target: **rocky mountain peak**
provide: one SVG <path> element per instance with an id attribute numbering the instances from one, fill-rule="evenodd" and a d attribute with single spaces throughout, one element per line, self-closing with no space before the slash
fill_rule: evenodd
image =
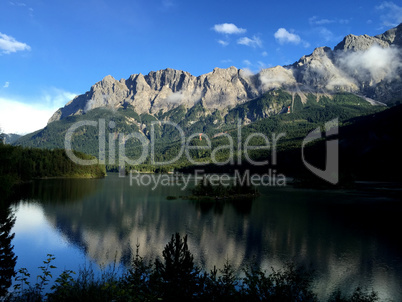
<path id="1" fill-rule="evenodd" d="M 109 75 L 105 76 L 101 81 L 103 83 L 108 83 L 116 81 L 113 76 Z"/>
<path id="2" fill-rule="evenodd" d="M 189 81 L 193 76 L 189 73 L 184 71 L 171 69 L 172 68 L 165 68 L 167 69 L 156 71 L 151 71 L 145 78 L 146 81 L 151 88 L 155 90 L 161 90 L 164 86 L 168 86 L 174 92 L 179 91 L 182 87 L 184 83 Z"/>
<path id="3" fill-rule="evenodd" d="M 372 37 L 366 34 L 358 36 L 351 34 L 342 39 L 344 40 L 338 44 L 334 49 L 336 51 L 361 51 L 368 50 L 372 45 L 377 44 L 382 47 L 387 47 L 391 44 L 387 41 L 381 39 L 377 37 Z"/>
<path id="4" fill-rule="evenodd" d="M 168 111 L 181 105 L 188 109 L 200 102 L 208 112 L 216 109 L 225 110 L 253 99 L 271 89 L 281 88 L 291 91 L 315 93 L 333 93 L 339 91 L 357 93 L 386 103 L 393 98 L 402 90 L 400 78 L 402 78 L 402 56 L 398 47 L 402 47 L 402 24 L 374 37 L 367 35 L 358 36 L 351 34 L 345 37 L 333 50 L 328 47 L 317 47 L 311 55 L 306 55 L 292 65 L 282 67 L 278 66 L 261 70 L 258 74 L 254 75 L 246 70 L 242 70 L 232 66 L 226 69 L 214 68 L 211 72 L 196 77 L 185 71 L 168 68 L 157 71 L 151 71 L 147 75 L 133 74 L 127 80 L 123 79 L 119 81 L 108 75 L 91 87 L 90 91 L 78 96 L 56 112 L 48 122 L 59 120 L 71 115 L 84 114 L 89 110 L 100 107 L 117 108 L 130 104 L 137 113 L 155 114 Z M 381 47 L 372 48 L 373 44 Z"/>
<path id="5" fill-rule="evenodd" d="M 396 45 L 401 47 L 402 45 L 402 23 L 396 27 L 391 29 L 380 35 L 375 36 L 375 37 L 384 41 L 391 45 Z"/>
<path id="6" fill-rule="evenodd" d="M 314 61 L 321 61 L 329 58 L 332 57 L 332 52 L 331 48 L 327 47 L 319 47 L 314 50 L 312 54 L 303 56 L 299 61 L 294 64 L 295 67 L 301 67 L 305 65 L 305 64 L 309 64 Z"/>
<path id="7" fill-rule="evenodd" d="M 395 36 L 393 44 L 398 46 L 401 47 L 402 47 L 402 22 L 397 28 L 396 26 L 395 35 Z"/>
<path id="8" fill-rule="evenodd" d="M 239 70 L 236 67 L 232 66 L 230 67 L 225 69 L 216 67 L 216 68 L 213 69 L 212 73 L 214 74 L 218 74 L 223 76 L 227 76 L 228 75 L 233 76 L 237 74 Z"/>

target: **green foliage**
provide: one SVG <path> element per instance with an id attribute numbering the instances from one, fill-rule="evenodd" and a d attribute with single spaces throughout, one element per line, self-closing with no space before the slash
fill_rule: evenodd
<path id="1" fill-rule="evenodd" d="M 151 276 L 153 273 L 151 264 L 146 264 L 143 258 L 139 254 L 139 244 L 137 244 L 136 249 L 136 253 L 135 257 L 132 262 L 131 266 L 128 270 L 122 281 L 127 289 L 127 293 L 132 299 L 140 301 L 151 301 L 155 299 L 157 295 L 153 293 L 152 288 L 151 281 Z M 152 280 L 153 282 L 158 283 L 157 280 Z M 144 286 L 145 284 L 149 284 L 149 286 Z"/>
<path id="2" fill-rule="evenodd" d="M 52 288 L 52 292 L 46 294 L 47 301 L 66 301 L 64 302 L 73 301 L 140 301 L 131 298 L 129 289 L 126 283 L 117 276 L 117 272 L 113 269 L 109 271 L 103 270 L 100 276 L 96 276 L 92 268 L 85 267 L 79 271 L 76 279 L 72 278 L 75 272 L 68 270 L 64 271 L 56 280 L 55 284 Z"/>
<path id="3" fill-rule="evenodd" d="M 199 290 L 201 280 L 199 268 L 195 266 L 193 256 L 188 249 L 187 240 L 187 235 L 182 238 L 179 233 L 176 233 L 171 239 L 164 249 L 162 254 L 164 260 L 163 262 L 158 259 L 155 260 L 155 270 L 151 278 L 157 281 L 159 294 L 164 300 L 171 301 L 186 301 L 191 300 Z"/>
<path id="4" fill-rule="evenodd" d="M 239 277 L 227 259 L 223 268 L 218 270 L 215 266 L 211 272 L 202 272 L 194 263 L 193 255 L 189 251 L 187 243 L 187 236 L 182 237 L 176 232 L 162 252 L 163 260 L 146 263 L 139 253 L 139 245 L 137 244 L 136 254 L 130 266 L 123 275 L 117 275 L 114 265 L 112 271 L 103 271 L 101 276 L 96 276 L 91 268 L 80 269 L 78 276 L 74 278 L 75 272 L 68 270 L 63 271 L 55 281 L 50 293 L 44 293 L 44 285 L 52 278 L 51 269 L 56 268 L 50 264 L 55 258 L 50 254 L 41 267 L 42 272 L 38 277 L 36 285 L 31 285 L 29 281 L 30 273 L 25 269 L 19 269 L 19 276 L 15 278 L 15 291 L 7 297 L 7 301 L 134 301 L 236 301 L 313 302 L 318 301 L 316 296 L 312 289 L 313 272 L 296 266 L 292 263 L 288 263 L 283 269 L 276 270 L 272 268 L 270 274 L 254 265 L 248 265 L 243 269 L 244 277 Z M 344 297 L 340 291 L 334 292 L 328 302 L 374 302 L 379 301 L 377 293 L 373 291 L 366 293 L 358 287 L 350 297 Z"/>
<path id="5" fill-rule="evenodd" d="M 272 273 L 268 274 L 255 267 L 254 265 L 246 267 L 244 271 L 245 274 L 243 290 L 245 295 L 249 297 L 249 301 L 274 301 L 287 302 L 310 301 L 317 301 L 317 298 L 311 288 L 313 277 L 313 272 L 307 271 L 300 267 L 296 267 L 293 263 L 288 263 L 284 269 L 280 270 L 276 270 L 272 267 Z"/>
<path id="6" fill-rule="evenodd" d="M 310 287 L 312 282 L 312 273 L 306 272 L 303 269 L 294 267 L 294 264 L 288 264 L 287 270 L 281 270 L 275 271 L 273 268 L 273 273 L 270 275 L 273 285 L 270 293 L 272 301 L 287 301 L 291 302 L 312 301 L 317 301 L 315 294 L 311 291 Z"/>
<path id="7" fill-rule="evenodd" d="M 60 275 L 55 281 L 54 285 L 51 288 L 52 291 L 53 289 L 53 293 L 49 294 L 50 300 L 55 297 L 59 300 L 65 300 L 70 299 L 69 294 L 73 288 L 74 284 L 74 280 L 73 276 L 75 272 L 71 270 L 64 270 Z"/>
<path id="8" fill-rule="evenodd" d="M 15 234 L 10 232 L 14 225 L 15 221 L 15 217 L 10 208 L 6 205 L 0 204 L 0 297 L 5 296 L 7 292 L 7 289 L 12 285 L 12 278 L 16 275 L 15 268 L 17 257 L 14 253 L 13 250 L 12 240 Z"/>
<path id="9" fill-rule="evenodd" d="M 34 178 L 57 177 L 102 177 L 106 174 L 104 167 L 99 165 L 85 166 L 76 164 L 69 159 L 65 151 L 61 149 L 56 149 L 52 150 L 44 149 L 25 148 L 18 146 L 0 145 L 0 175 L 9 175 L 1 178 L 2 183 L 10 183 L 18 180 L 23 181 L 30 180 Z M 75 155 L 79 158 L 88 160 L 94 158 L 85 154 L 75 151 Z"/>
<path id="10" fill-rule="evenodd" d="M 372 290 L 372 291 L 368 293 L 361 291 L 363 290 L 359 287 L 355 289 L 355 290 L 349 297 L 345 297 L 339 290 L 333 293 L 328 302 L 374 302 L 379 301 L 378 294 Z"/>
<path id="11" fill-rule="evenodd" d="M 48 285 L 50 280 L 53 276 L 52 277 L 51 269 L 57 268 L 51 264 L 55 259 L 54 255 L 50 254 L 47 254 L 47 258 L 43 262 L 44 265 L 39 267 L 41 273 L 36 277 L 37 282 L 32 285 L 29 280 L 30 274 L 25 267 L 18 270 L 19 275 L 15 279 L 14 291 L 12 295 L 7 298 L 11 301 L 44 301 L 47 295 L 44 291 L 46 285 Z"/>
<path id="12" fill-rule="evenodd" d="M 185 117 L 186 113 L 186 110 L 184 106 L 182 105 L 179 106 L 169 111 L 164 113 L 165 114 L 160 115 L 160 120 L 168 120 L 174 123 L 180 124 L 178 123 L 182 122 Z"/>
<path id="13" fill-rule="evenodd" d="M 244 270 L 245 275 L 244 280 L 244 284 L 243 290 L 244 294 L 249 297 L 249 301 L 264 301 L 268 299 L 272 290 L 274 284 L 272 279 L 264 272 L 262 272 L 259 268 L 254 265 L 248 265 Z"/>
<path id="14" fill-rule="evenodd" d="M 14 172 L 13 174 L 9 174 L 1 175 L 0 173 L 0 203 L 5 202 L 10 196 L 13 192 L 13 186 L 18 182 L 18 178 L 16 174 Z M 1 145 L 0 147 L 0 153 L 1 151 Z"/>
<path id="15" fill-rule="evenodd" d="M 299 94 L 295 95 L 292 108 L 292 113 L 299 112 L 303 110 L 303 104 L 301 99 L 299 95 L 297 95 Z"/>
<path id="16" fill-rule="evenodd" d="M 192 160 L 203 164 L 210 163 L 212 150 L 229 144 L 228 138 L 223 135 L 230 135 L 236 146 L 237 134 L 237 123 L 239 118 L 242 125 L 241 130 L 242 134 L 241 141 L 243 145 L 248 135 L 255 133 L 265 134 L 269 138 L 274 134 L 286 133 L 285 137 L 279 140 L 276 150 L 280 153 L 285 153 L 291 150 L 296 150 L 300 151 L 302 140 L 310 131 L 322 125 L 331 119 L 338 118 L 341 126 L 345 126 L 354 122 L 353 118 L 382 111 L 384 107 L 370 105 L 366 100 L 349 93 L 339 93 L 328 96 L 313 94 L 305 94 L 306 98 L 302 100 L 298 94 L 291 94 L 283 90 L 278 89 L 269 91 L 260 97 L 230 109 L 209 111 L 200 102 L 188 109 L 182 105 L 165 112 L 160 112 L 155 115 L 135 113 L 133 107 L 128 105 L 116 111 L 99 108 L 91 110 L 80 116 L 72 116 L 62 120 L 51 123 L 41 130 L 19 139 L 17 143 L 26 146 L 47 148 L 51 149 L 64 147 L 64 139 L 67 129 L 76 122 L 89 120 L 98 122 L 101 118 L 105 121 L 106 143 L 105 157 L 108 171 L 118 171 L 118 164 L 119 138 L 134 133 L 142 135 L 148 142 L 151 137 L 152 123 L 157 121 L 162 122 L 154 124 L 155 133 L 154 150 L 155 158 L 151 158 L 149 149 L 145 160 L 141 165 L 129 167 L 142 172 L 155 172 L 158 168 L 164 170 L 154 162 L 166 162 L 176 157 L 182 149 L 180 138 L 180 133 L 177 128 L 169 124 L 164 124 L 163 121 L 169 121 L 177 124 L 184 132 L 187 139 L 191 134 L 204 133 L 211 139 L 211 149 L 194 148 L 189 151 Z M 72 143 L 73 149 L 95 156 L 99 156 L 99 123 L 97 127 L 91 126 L 79 127 L 73 136 Z M 125 155 L 132 160 L 139 158 L 144 150 L 139 139 L 131 138 L 125 142 Z M 181 157 L 165 167 L 185 171 L 191 171 L 193 165 L 186 157 L 185 152 Z M 231 154 L 229 148 L 221 148 L 215 155 L 219 162 L 227 162 L 232 154 L 237 157 L 237 149 Z M 259 161 L 268 159 L 271 155 L 270 150 L 251 150 L 250 155 L 251 159 Z M 188 144 L 193 147 L 206 147 L 206 140 L 200 141 L 197 137 Z M 286 160 L 280 163 L 291 169 L 295 165 Z M 227 166 L 211 168 L 219 171 L 231 169 Z M 284 114 L 286 106 L 291 106 L 291 114 Z M 109 122 L 114 122 L 115 127 L 110 129 Z M 113 146 L 115 153 L 109 153 Z M 109 157 L 116 161 L 109 161 Z"/>
<path id="17" fill-rule="evenodd" d="M 239 284 L 239 279 L 236 274 L 233 268 L 228 259 L 227 258 L 223 268 L 219 270 L 221 274 L 217 279 L 217 286 L 218 292 L 216 296 L 220 297 L 219 301 L 228 301 L 239 300 L 241 294 L 238 292 L 237 287 Z"/>
<path id="18" fill-rule="evenodd" d="M 70 116 L 62 120 L 53 122 L 42 129 L 22 137 L 14 144 L 29 147 L 51 149 L 59 149 L 64 148 L 64 142 L 68 129 L 76 123 L 90 121 L 99 123 L 95 126 L 84 126 L 77 128 L 72 137 L 72 149 L 94 156 L 99 156 L 99 142 L 100 126 L 99 121 L 104 119 L 105 125 L 105 131 L 106 147 L 113 143 L 117 146 L 119 140 L 118 133 L 127 135 L 139 131 L 138 123 L 144 118 L 144 124 L 151 122 L 152 117 L 148 115 L 140 116 L 132 110 L 126 109 L 122 109 L 115 111 L 108 110 L 103 108 L 97 108 L 87 112 L 86 114 L 74 116 Z M 126 142 L 128 147 L 132 147 L 136 144 L 139 144 L 137 140 L 131 139 Z M 112 134 L 112 141 L 109 141 L 109 134 Z M 108 158 L 108 154 L 106 151 L 106 158 Z"/>

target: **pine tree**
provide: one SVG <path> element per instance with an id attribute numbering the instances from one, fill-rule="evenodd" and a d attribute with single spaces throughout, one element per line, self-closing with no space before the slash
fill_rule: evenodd
<path id="1" fill-rule="evenodd" d="M 200 275 L 200 269 L 194 265 L 193 256 L 188 249 L 187 240 L 187 235 L 181 238 L 179 233 L 175 233 L 163 251 L 164 263 L 157 259 L 155 262 L 155 273 L 161 281 L 161 288 L 163 297 L 169 301 L 180 301 L 192 299 L 200 290 L 202 281 Z"/>
<path id="2" fill-rule="evenodd" d="M 11 211 L 9 207 L 4 207 L 2 204 L 0 207 L 0 297 L 6 296 L 8 289 L 12 283 L 12 278 L 16 275 L 15 268 L 17 258 L 13 251 L 14 246 L 11 244 L 12 238 L 13 240 L 15 234 L 9 234 L 15 222 L 15 218 Z"/>

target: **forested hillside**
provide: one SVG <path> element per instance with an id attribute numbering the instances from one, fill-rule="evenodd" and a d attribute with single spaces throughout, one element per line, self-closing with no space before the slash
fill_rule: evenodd
<path id="1" fill-rule="evenodd" d="M 10 193 L 11 187 L 18 182 L 27 181 L 36 178 L 67 177 L 87 177 L 96 178 L 105 176 L 105 170 L 104 166 L 98 165 L 87 166 L 77 165 L 67 157 L 66 152 L 62 149 L 55 149 L 53 150 L 45 149 L 25 148 L 23 147 L 0 144 L 0 198 L 3 198 Z M 76 151 L 75 155 L 82 159 L 90 159 L 94 157 Z"/>
<path id="2" fill-rule="evenodd" d="M 199 139 L 198 135 L 202 133 L 211 139 L 211 149 L 228 144 L 227 134 L 237 141 L 238 125 L 240 121 L 242 136 L 242 144 L 249 134 L 258 132 L 271 137 L 272 134 L 286 133 L 286 138 L 280 141 L 280 149 L 294 148 L 298 146 L 295 142 L 306 136 L 309 131 L 333 118 L 339 118 L 341 124 L 351 118 L 377 112 L 387 108 L 382 106 L 374 106 L 362 98 L 349 93 L 340 93 L 333 95 L 324 95 L 308 94 L 303 102 L 298 94 L 293 94 L 279 89 L 270 91 L 258 98 L 225 111 L 216 110 L 208 111 L 200 103 L 188 109 L 183 106 L 177 107 L 167 112 L 154 115 L 144 114 L 137 114 L 130 105 L 116 110 L 97 108 L 89 111 L 83 115 L 71 116 L 61 120 L 50 123 L 43 129 L 20 138 L 16 143 L 23 146 L 46 148 L 64 148 L 64 139 L 69 128 L 78 122 L 96 122 L 96 126 L 82 126 L 76 129 L 72 138 L 72 145 L 73 149 L 98 157 L 101 121 L 104 125 L 105 137 L 105 151 L 106 165 L 110 168 L 118 165 L 117 156 L 119 149 L 119 135 L 139 134 L 148 144 L 153 139 L 155 153 L 154 162 L 165 162 L 174 158 L 180 151 L 181 145 L 179 129 L 183 130 L 184 135 L 188 140 L 191 135 L 196 135 L 188 142 L 189 146 L 205 146 L 207 142 Z M 125 152 L 127 156 L 134 159 L 140 157 L 143 147 L 138 139 L 130 139 L 125 142 Z M 202 162 L 210 162 L 211 150 L 191 150 L 190 154 L 194 160 Z M 191 165 L 184 156 L 165 168 L 178 168 Z M 157 167 L 151 167 L 153 159 L 148 156 L 139 169 L 153 171 Z M 228 155 L 228 150 L 222 150 L 216 153 L 217 158 L 224 160 Z M 108 161 L 111 145 L 115 148 L 116 156 L 112 155 L 114 162 Z"/>

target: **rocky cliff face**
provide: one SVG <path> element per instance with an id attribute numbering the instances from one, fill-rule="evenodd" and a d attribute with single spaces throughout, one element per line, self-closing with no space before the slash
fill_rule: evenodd
<path id="1" fill-rule="evenodd" d="M 128 104 L 132 106 L 137 113 L 144 113 L 155 114 L 168 111 L 180 105 L 190 108 L 200 101 L 205 110 L 227 109 L 248 101 L 259 96 L 270 89 L 279 88 L 298 93 L 303 100 L 303 93 L 332 93 L 341 91 L 354 93 L 386 103 L 391 102 L 402 93 L 402 24 L 376 37 L 365 35 L 360 36 L 348 35 L 333 49 L 322 47 L 315 49 L 313 53 L 303 57 L 292 65 L 261 70 L 259 74 L 253 75 L 233 67 L 226 69 L 215 68 L 212 72 L 196 77 L 187 72 L 178 70 L 168 69 L 152 72 L 146 75 L 138 74 L 131 75 L 127 80 L 123 79 L 119 81 L 109 75 L 91 87 L 90 91 L 78 96 L 63 107 L 56 111 L 48 123 L 73 115 L 82 114 L 92 109 L 101 107 L 114 108 L 124 107 Z"/>
<path id="2" fill-rule="evenodd" d="M 356 93 L 375 100 L 386 103 L 392 102 L 395 98 L 399 96 L 402 88 L 402 51 L 401 47 L 402 35 L 402 24 L 388 31 L 383 34 L 373 37 L 366 35 L 357 36 L 353 35 L 346 36 L 333 50 L 327 47 L 316 48 L 311 55 L 302 57 L 300 60 L 287 68 L 292 70 L 298 84 L 306 89 L 317 92 L 327 92 L 331 93 L 341 91 Z"/>
<path id="3" fill-rule="evenodd" d="M 251 75 L 234 67 L 226 69 L 216 68 L 210 73 L 195 77 L 187 72 L 170 69 L 161 70 L 156 72 L 151 72 L 147 75 L 137 74 L 132 75 L 126 80 L 117 81 L 110 75 L 91 87 L 90 91 L 82 95 L 78 96 L 56 112 L 49 121 L 50 122 L 72 115 L 84 113 L 89 110 L 100 107 L 117 108 L 126 104 L 132 105 L 137 113 L 149 113 L 154 114 L 161 111 L 166 112 L 181 104 L 188 108 L 199 102 L 207 109 L 222 109 L 236 105 L 256 97 L 260 94 L 258 76 Z"/>

